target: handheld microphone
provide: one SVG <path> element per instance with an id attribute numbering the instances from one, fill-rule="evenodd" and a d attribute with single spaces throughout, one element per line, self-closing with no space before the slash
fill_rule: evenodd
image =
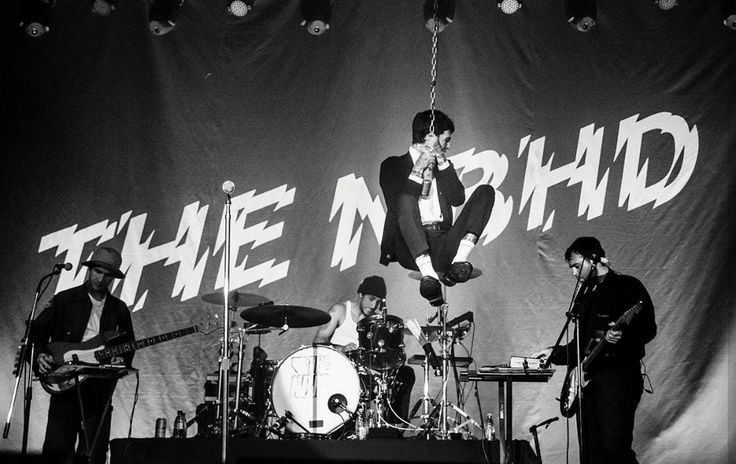
<path id="1" fill-rule="evenodd" d="M 54 272 L 60 273 L 63 270 L 70 270 L 74 267 L 71 263 L 67 262 L 65 263 L 58 263 L 54 264 Z"/>

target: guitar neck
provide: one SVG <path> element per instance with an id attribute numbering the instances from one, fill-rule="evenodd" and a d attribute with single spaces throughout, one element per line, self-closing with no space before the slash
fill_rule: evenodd
<path id="1" fill-rule="evenodd" d="M 604 337 L 600 342 L 596 344 L 596 345 L 584 359 L 582 363 L 582 368 L 584 372 L 604 347 L 610 344 Z"/>
<path id="2" fill-rule="evenodd" d="M 139 349 L 191 334 L 198 331 L 196 326 L 170 332 L 163 334 L 139 340 L 129 342 L 96 351 L 95 351 L 94 355 L 97 360 L 109 359 L 115 356 L 119 356 Z"/>

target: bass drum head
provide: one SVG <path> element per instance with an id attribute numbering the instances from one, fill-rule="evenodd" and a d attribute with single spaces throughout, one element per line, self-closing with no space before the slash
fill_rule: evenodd
<path id="1" fill-rule="evenodd" d="M 343 354 L 330 346 L 308 346 L 299 348 L 281 361 L 274 373 L 271 385 L 272 407 L 279 418 L 286 416 L 288 411 L 293 419 L 286 422 L 286 429 L 295 434 L 311 434 L 324 435 L 332 433 L 348 422 L 357 408 L 360 397 L 360 378 L 352 362 Z"/>

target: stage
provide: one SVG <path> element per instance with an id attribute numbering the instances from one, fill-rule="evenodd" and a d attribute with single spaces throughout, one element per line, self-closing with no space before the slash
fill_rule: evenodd
<path id="1" fill-rule="evenodd" d="M 480 440 L 450 440 L 446 441 L 410 439 L 328 440 L 280 440 L 232 439 L 228 446 L 228 462 L 233 463 L 354 463 L 438 463 L 499 464 L 499 442 Z M 158 464 L 194 464 L 218 462 L 221 456 L 222 441 L 216 438 L 166 439 L 112 439 L 110 446 L 111 464 L 131 464 L 135 463 Z"/>

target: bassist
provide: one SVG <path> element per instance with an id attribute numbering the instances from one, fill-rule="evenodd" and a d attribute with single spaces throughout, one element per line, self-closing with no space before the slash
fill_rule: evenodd
<path id="1" fill-rule="evenodd" d="M 107 247 L 99 247 L 93 253 L 90 260 L 81 264 L 89 268 L 88 277 L 83 285 L 56 294 L 34 323 L 34 339 L 37 355 L 35 366 L 36 372 L 42 376 L 54 369 L 53 359 L 47 347 L 50 342 L 83 342 L 107 331 L 114 330 L 123 334 L 112 342 L 120 343 L 134 340 L 131 316 L 126 304 L 110 293 L 109 286 L 114 278 L 121 279 L 125 277 L 120 268 L 123 259 L 117 250 Z M 46 462 L 59 463 L 86 462 L 85 454 L 87 447 L 81 425 L 81 415 L 76 387 L 65 393 L 51 396 L 43 453 Z M 111 406 L 103 417 L 104 410 L 116 382 L 104 379 L 89 379 L 79 386 L 83 402 L 87 433 L 91 445 L 100 422 L 100 432 L 88 462 L 95 463 L 105 463 L 110 431 Z M 133 356 L 132 352 L 108 361 L 113 364 L 124 364 L 130 368 Z"/>
<path id="2" fill-rule="evenodd" d="M 580 286 L 573 309 L 579 316 L 582 355 L 587 356 L 592 348 L 602 342 L 605 346 L 589 364 L 583 375 L 582 424 L 578 424 L 583 436 L 583 464 L 634 464 L 638 462 L 632 449 L 634 417 L 643 389 L 643 380 L 640 371 L 640 361 L 645 353 L 644 345 L 654 338 L 657 330 L 651 298 L 642 283 L 636 278 L 616 273 L 608 267 L 604 249 L 595 237 L 580 237 L 565 251 L 565 258 Z M 557 347 L 554 351 L 549 349 L 534 353 L 539 357 L 548 358 L 552 363 L 566 365 L 570 368 L 577 365 L 576 342 L 574 338 L 569 344 Z M 614 330 L 613 326 L 632 306 L 637 308 L 636 316 L 626 325 Z"/>

